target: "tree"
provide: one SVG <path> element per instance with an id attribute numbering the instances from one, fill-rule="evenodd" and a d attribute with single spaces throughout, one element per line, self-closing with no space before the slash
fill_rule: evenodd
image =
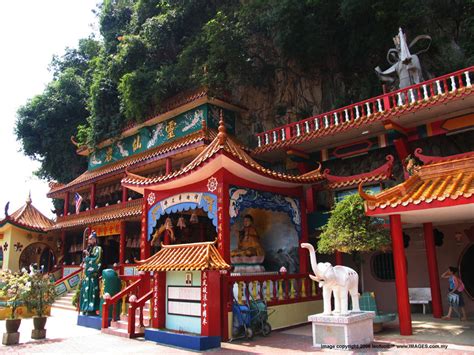
<path id="1" fill-rule="evenodd" d="M 359 253 L 378 250 L 387 246 L 391 243 L 388 230 L 383 226 L 383 220 L 376 218 L 369 217 L 365 214 L 364 201 L 359 194 L 352 194 L 337 203 L 332 210 L 328 223 L 321 229 L 323 230 L 318 243 L 318 251 L 321 253 L 330 254 L 338 251 L 351 254 L 353 252 L 361 277 L 362 289 L 363 287 L 363 275 L 361 265 L 363 261 Z"/>
<path id="2" fill-rule="evenodd" d="M 310 0 L 192 0 L 103 0 L 97 10 L 101 36 L 100 42 L 88 37 L 80 41 L 77 49 L 66 49 L 66 55 L 52 59 L 53 80 L 42 95 L 31 100 L 20 110 L 17 133 L 26 154 L 41 161 L 40 177 L 69 181 L 81 172 L 79 168 L 63 169 L 71 161 L 72 147 L 69 142 L 70 135 L 75 135 L 79 143 L 93 147 L 105 139 L 114 137 L 127 125 L 143 121 L 159 112 L 165 99 L 182 91 L 202 86 L 208 87 L 210 93 L 245 92 L 247 88 L 277 93 L 280 85 L 287 85 L 280 78 L 290 73 L 305 77 L 317 77 L 322 91 L 321 112 L 380 94 L 381 87 L 373 69 L 377 65 L 384 67 L 387 49 L 393 46 L 392 39 L 401 25 L 410 39 L 419 34 L 429 34 L 434 39 L 429 52 L 421 58 L 426 77 L 442 74 L 471 65 L 474 55 L 474 0 L 419 1 L 415 0 L 336 0 L 332 1 Z M 54 157 L 49 147 L 39 142 L 43 129 L 50 136 L 49 127 L 55 127 Z M 62 82 L 75 76 L 77 90 L 67 92 L 67 100 L 61 99 Z M 295 107 L 298 112 L 312 112 L 312 107 Z M 63 114 L 64 122 L 58 121 L 58 114 Z M 244 103 L 252 111 L 252 102 Z"/>

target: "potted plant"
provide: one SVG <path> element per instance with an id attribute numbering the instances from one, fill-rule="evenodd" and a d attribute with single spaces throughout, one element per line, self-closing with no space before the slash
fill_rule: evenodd
<path id="1" fill-rule="evenodd" d="M 45 326 L 47 319 L 46 314 L 47 308 L 53 304 L 56 298 L 54 283 L 49 279 L 48 275 L 43 274 L 39 271 L 32 268 L 29 274 L 29 278 L 25 292 L 23 292 L 23 300 L 28 309 L 36 314 L 33 318 L 34 329 L 32 331 L 32 339 L 42 339 L 46 337 L 46 331 Z"/>
<path id="2" fill-rule="evenodd" d="M 18 344 L 19 340 L 19 335 L 18 330 L 21 323 L 21 318 L 16 318 L 17 314 L 17 309 L 21 304 L 22 297 L 25 290 L 28 277 L 25 273 L 12 273 L 6 270 L 0 277 L 1 281 L 0 290 L 2 298 L 6 299 L 6 305 L 11 309 L 10 318 L 6 319 L 6 333 L 4 333 L 2 343 L 5 345 L 11 345 Z"/>

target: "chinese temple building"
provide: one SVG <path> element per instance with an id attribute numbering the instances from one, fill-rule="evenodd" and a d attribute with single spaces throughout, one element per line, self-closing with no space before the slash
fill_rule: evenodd
<path id="1" fill-rule="evenodd" d="M 96 231 L 104 251 L 104 264 L 117 270 L 126 288 L 103 303 L 111 307 L 113 320 L 120 314 L 128 319 L 126 334 L 173 343 L 172 337 L 155 331 L 162 329 L 208 337 L 208 342 L 232 339 L 235 334 L 235 321 L 232 310 L 233 301 L 243 303 L 253 298 L 264 300 L 275 311 L 268 321 L 274 329 L 305 323 L 308 315 L 322 311 L 321 294 L 308 277 L 309 256 L 299 246 L 304 242 L 316 244 L 320 229 L 327 221 L 327 213 L 335 203 L 349 194 L 358 193 L 358 186 L 363 185 L 369 215 L 389 219 L 393 242 L 392 252 L 366 254 L 364 290 L 377 293 L 379 308 L 385 311 L 399 311 L 401 334 L 411 334 L 409 288 L 431 288 L 433 315 L 438 318 L 446 304 L 441 298 L 445 285 L 435 284 L 434 275 L 451 265 L 461 265 L 461 276 L 468 289 L 472 264 L 465 255 L 473 256 L 472 157 L 474 149 L 474 97 L 471 82 L 474 78 L 474 66 L 444 76 L 257 134 L 255 149 L 240 144 L 238 132 L 245 132 L 240 119 L 246 110 L 229 99 L 210 97 L 204 89 L 175 98 L 164 104 L 162 113 L 141 124 L 128 128 L 116 139 L 103 142 L 93 149 L 78 147 L 77 153 L 88 157 L 88 170 L 72 182 L 65 184 L 52 184 L 48 197 L 64 200 L 64 209 L 49 230 L 58 232 L 65 268 L 79 267 L 83 245 L 83 233 L 86 227 Z M 352 266 L 352 257 L 338 252 L 330 256 L 317 256 L 321 260 Z M 111 334 L 121 323 L 108 321 L 110 315 L 106 306 L 101 329 Z M 405 161 L 414 155 L 421 167 L 407 167 Z M 118 309 L 118 301 L 128 299 L 129 309 Z M 406 254 L 408 268 L 400 265 Z M 474 307 L 469 302 L 466 310 L 473 313 Z"/>
<path id="2" fill-rule="evenodd" d="M 61 247 L 58 243 L 60 241 L 53 236 L 49 229 L 53 226 L 54 222 L 46 217 L 37 209 L 33 205 L 29 196 L 26 203 L 20 208 L 11 214 L 8 213 L 8 206 L 5 210 L 5 216 L 0 222 L 0 234 L 2 262 L 2 270 L 10 270 L 14 272 L 18 271 L 24 268 L 28 269 L 31 264 L 42 265 L 46 271 L 52 271 L 56 265 L 61 262 L 62 255 L 59 254 Z"/>

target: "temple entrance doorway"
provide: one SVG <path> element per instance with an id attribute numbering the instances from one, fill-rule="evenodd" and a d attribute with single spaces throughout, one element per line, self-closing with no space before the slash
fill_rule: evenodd
<path id="1" fill-rule="evenodd" d="M 472 243 L 468 245 L 462 254 L 460 260 L 460 276 L 465 286 L 465 290 L 471 299 L 474 299 L 474 244 Z"/>
<path id="2" fill-rule="evenodd" d="M 43 267 L 44 272 L 48 272 L 54 268 L 56 260 L 54 253 L 50 247 L 44 243 L 38 242 L 29 245 L 25 248 L 20 256 L 19 262 L 19 266 L 20 270 L 24 268 L 28 270 L 30 265 L 34 265 L 39 268 Z"/>

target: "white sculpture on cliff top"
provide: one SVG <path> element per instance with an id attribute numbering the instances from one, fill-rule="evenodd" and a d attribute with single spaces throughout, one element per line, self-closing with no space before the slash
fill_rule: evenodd
<path id="1" fill-rule="evenodd" d="M 308 243 L 302 243 L 301 247 L 309 250 L 310 255 L 311 265 L 314 275 L 309 275 L 312 280 L 319 283 L 319 287 L 323 287 L 323 315 L 340 315 L 344 316 L 349 314 L 348 305 L 348 293 L 350 293 L 352 302 L 352 312 L 360 312 L 359 304 L 358 281 L 358 273 L 349 267 L 339 265 L 333 266 L 329 263 L 317 263 L 314 247 Z M 334 294 L 334 311 L 331 310 L 331 295 Z"/>
<path id="2" fill-rule="evenodd" d="M 395 48 L 390 49 L 387 54 L 387 60 L 391 67 L 384 71 L 382 71 L 379 66 L 375 68 L 376 73 L 381 81 L 385 83 L 392 84 L 398 79 L 399 89 L 423 82 L 421 65 L 418 55 L 428 50 L 431 43 L 431 37 L 427 35 L 422 35 L 418 36 L 409 44 L 407 44 L 406 37 L 401 28 L 399 28 L 399 34 L 393 38 Z M 428 44 L 425 49 L 420 50 L 415 54 L 410 54 L 410 50 L 419 40 L 427 40 Z"/>

